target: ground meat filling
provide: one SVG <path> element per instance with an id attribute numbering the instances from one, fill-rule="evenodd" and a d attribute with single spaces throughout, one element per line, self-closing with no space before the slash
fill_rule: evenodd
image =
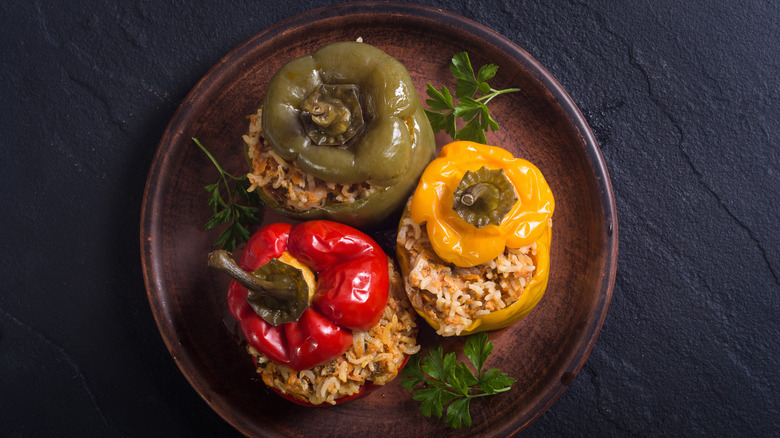
<path id="1" fill-rule="evenodd" d="M 378 385 L 383 385 L 396 377 L 406 356 L 418 352 L 420 348 L 416 343 L 417 326 L 415 313 L 405 296 L 401 277 L 390 261 L 389 266 L 391 283 L 388 303 L 379 324 L 367 332 L 353 331 L 353 343 L 342 356 L 329 362 L 307 370 L 297 371 L 273 362 L 250 346 L 246 348 L 254 358 L 257 369 L 265 384 L 302 401 L 315 405 L 324 403 L 335 404 L 335 400 L 357 393 L 366 382 L 370 381 Z"/>
<path id="2" fill-rule="evenodd" d="M 532 278 L 535 270 L 536 243 L 522 248 L 506 248 L 504 253 L 489 262 L 469 268 L 462 268 L 446 263 L 437 256 L 431 246 L 425 227 L 413 221 L 406 210 L 400 224 L 397 242 L 408 254 L 409 266 L 409 274 L 405 280 L 405 286 L 408 297 L 416 309 L 439 323 L 440 327 L 437 333 L 443 336 L 456 336 L 471 325 L 475 319 L 508 306 L 517 301 L 525 288 Z"/>
<path id="3" fill-rule="evenodd" d="M 262 107 L 256 113 L 250 116 L 250 121 L 248 133 L 242 137 L 247 146 L 247 153 L 252 162 L 252 168 L 247 176 L 251 184 L 249 191 L 261 188 L 281 205 L 296 211 L 303 211 L 322 206 L 328 203 L 351 203 L 367 197 L 377 191 L 378 187 L 368 183 L 346 184 L 328 182 L 302 171 L 295 163 L 288 163 L 275 153 L 262 134 Z"/>

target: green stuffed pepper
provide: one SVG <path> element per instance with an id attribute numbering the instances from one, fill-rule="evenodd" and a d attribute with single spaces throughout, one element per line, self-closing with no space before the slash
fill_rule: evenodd
<path id="1" fill-rule="evenodd" d="M 282 214 L 300 220 L 329 219 L 357 227 L 378 223 L 403 206 L 425 167 L 435 155 L 435 143 L 432 131 L 407 70 L 402 64 L 381 50 L 361 42 L 340 42 L 324 46 L 312 54 L 289 61 L 271 78 L 262 107 L 250 119 L 249 133 L 244 138 L 250 168 L 248 178 L 267 205 Z"/>

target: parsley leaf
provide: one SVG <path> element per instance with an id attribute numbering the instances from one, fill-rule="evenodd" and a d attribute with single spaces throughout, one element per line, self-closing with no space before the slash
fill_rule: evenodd
<path id="1" fill-rule="evenodd" d="M 239 243 L 248 241 L 251 235 L 248 229 L 249 225 L 258 224 L 262 221 L 256 215 L 260 210 L 257 206 L 262 206 L 263 202 L 255 192 L 248 192 L 249 183 L 246 175 L 236 177 L 225 171 L 219 164 L 214 157 L 201 143 L 198 139 L 192 138 L 196 145 L 208 156 L 219 172 L 220 176 L 217 182 L 203 187 L 210 194 L 207 203 L 212 209 L 213 215 L 203 227 L 207 230 L 213 229 L 225 224 L 229 224 L 213 244 L 229 251 L 234 250 Z M 235 202 L 237 198 L 251 205 L 242 205 Z M 225 197 L 221 191 L 222 185 L 226 191 Z M 228 179 L 233 180 L 233 186 L 230 185 Z"/>
<path id="2" fill-rule="evenodd" d="M 440 90 L 436 90 L 430 83 L 426 84 L 428 89 L 427 94 L 432 98 L 425 101 L 429 106 L 431 110 L 425 110 L 432 127 L 437 132 L 443 130 L 453 138 L 456 134 L 456 121 L 453 113 L 455 108 L 453 105 L 453 100 L 449 91 L 445 86 Z"/>
<path id="3" fill-rule="evenodd" d="M 451 428 L 471 427 L 470 402 L 476 397 L 492 395 L 510 390 L 515 380 L 496 369 L 483 370 L 485 362 L 493 350 L 493 344 L 488 339 L 486 333 L 480 333 L 469 338 L 464 346 L 463 352 L 476 370 L 476 375 L 466 363 L 457 361 L 455 352 L 444 355 L 441 345 L 434 347 L 424 356 L 419 353 L 413 356 L 402 371 L 402 386 L 412 393 L 412 398 L 420 403 L 420 412 L 426 417 L 435 416 L 440 419 L 446 411 L 445 423 Z"/>
<path id="4" fill-rule="evenodd" d="M 449 427 L 456 428 L 460 428 L 462 423 L 469 427 L 470 427 L 472 423 L 469 407 L 470 398 L 461 398 L 453 402 L 447 410 L 446 422 Z"/>
<path id="5" fill-rule="evenodd" d="M 502 373 L 497 369 L 489 369 L 480 377 L 478 384 L 483 391 L 488 394 L 495 394 L 509 390 L 512 383 L 514 383 L 514 379 Z"/>
<path id="6" fill-rule="evenodd" d="M 492 352 L 493 348 L 492 342 L 484 342 L 478 335 L 469 338 L 465 343 L 463 351 L 466 356 L 477 370 L 481 370 L 482 369 L 487 358 Z"/>
<path id="7" fill-rule="evenodd" d="M 434 131 L 438 132 L 443 130 L 455 140 L 468 140 L 486 144 L 486 130 L 495 131 L 499 129 L 499 125 L 489 114 L 487 103 L 498 95 L 521 90 L 514 88 L 495 90 L 486 82 L 496 75 L 499 66 L 492 64 L 482 65 L 475 74 L 467 52 L 462 52 L 453 56 L 450 67 L 450 72 L 456 80 L 455 94 L 456 102 L 448 89 L 444 87 L 437 89 L 428 82 L 427 87 L 427 94 L 429 98 L 426 102 L 430 108 L 425 111 Z M 457 119 L 462 120 L 466 124 L 458 130 L 457 126 Z"/>

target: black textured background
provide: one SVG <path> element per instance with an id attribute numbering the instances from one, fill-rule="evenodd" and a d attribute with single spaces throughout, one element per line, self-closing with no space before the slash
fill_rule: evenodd
<path id="1" fill-rule="evenodd" d="M 424 3 L 447 9 L 493 28 L 527 50 L 559 80 L 588 119 L 606 158 L 617 200 L 620 237 L 619 265 L 613 299 L 603 330 L 587 363 L 557 403 L 522 434 L 528 436 L 780 436 L 780 220 L 780 2 L 662 1 L 429 1 Z M 208 408 L 180 374 L 157 331 L 145 294 L 139 256 L 139 218 L 145 178 L 159 139 L 181 100 L 207 70 L 231 49 L 272 24 L 329 1 L 43 1 L 11 0 L 0 2 L 0 332 L 0 435 L 6 437 L 55 436 L 231 436 L 237 433 Z"/>

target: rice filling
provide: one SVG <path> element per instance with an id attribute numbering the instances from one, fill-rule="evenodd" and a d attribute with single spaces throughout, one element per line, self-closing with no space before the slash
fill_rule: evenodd
<path id="1" fill-rule="evenodd" d="M 255 114 L 251 114 L 248 133 L 242 137 L 247 146 L 247 155 L 251 158 L 252 168 L 247 175 L 250 185 L 248 192 L 260 188 L 284 207 L 298 211 L 303 211 L 323 206 L 327 203 L 352 203 L 369 196 L 379 190 L 378 186 L 367 183 L 344 184 L 325 181 L 303 171 L 294 163 L 288 163 L 275 153 L 270 145 L 262 135 L 262 108 L 259 108 Z"/>
<path id="2" fill-rule="evenodd" d="M 407 210 L 401 220 L 396 243 L 408 254 L 409 273 L 405 280 L 405 289 L 410 300 L 415 308 L 441 325 L 436 334 L 444 336 L 457 336 L 478 318 L 506 307 L 519 300 L 523 291 L 532 278 L 535 270 L 536 243 L 520 248 L 506 248 L 504 252 L 493 260 L 473 267 L 463 268 L 445 262 L 439 258 L 433 250 L 425 227 L 412 220 Z"/>
<path id="3" fill-rule="evenodd" d="M 377 385 L 383 385 L 396 377 L 407 355 L 412 355 L 419 351 L 420 347 L 416 342 L 417 329 L 415 312 L 406 298 L 400 275 L 389 261 L 390 283 L 390 292 L 387 305 L 379 324 L 368 331 L 353 331 L 353 343 L 343 355 L 329 362 L 306 370 L 298 371 L 271 361 L 251 346 L 247 346 L 247 351 L 253 356 L 257 370 L 265 384 L 304 402 L 316 405 L 326 403 L 335 404 L 337 399 L 355 394 L 369 381 Z"/>

